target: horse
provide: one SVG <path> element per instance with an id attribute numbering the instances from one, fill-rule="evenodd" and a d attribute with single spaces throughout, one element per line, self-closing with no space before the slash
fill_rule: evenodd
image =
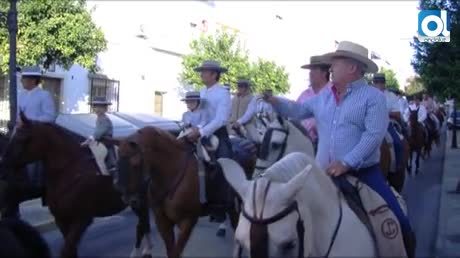
<path id="1" fill-rule="evenodd" d="M 387 140 L 385 137 L 380 147 L 380 167 L 384 176 L 387 180 L 390 185 L 400 194 L 404 185 L 405 180 L 405 176 L 406 166 L 397 167 L 396 164 L 392 170 L 392 163 L 396 163 L 395 159 L 395 155 L 393 148 Z M 408 142 L 405 137 L 402 141 L 402 164 L 407 164 L 409 159 L 409 155 L 410 149 Z"/>
<path id="2" fill-rule="evenodd" d="M 199 161 L 194 152 L 195 145 L 191 143 L 185 137 L 178 139 L 168 132 L 154 127 L 146 127 L 125 138 L 117 139 L 120 173 L 126 174 L 129 182 L 134 182 L 139 185 L 143 182 L 148 182 L 148 191 L 150 206 L 153 212 L 155 221 L 166 248 L 168 258 L 176 258 L 180 257 L 187 243 L 191 233 L 199 217 L 208 215 L 206 208 L 200 203 Z M 238 222 L 238 208 L 234 207 L 226 207 L 226 212 L 230 219 L 231 224 L 235 229 Z M 175 226 L 180 229 L 176 240 L 174 230 Z M 216 171 L 206 171 L 212 173 L 216 174 Z M 213 186 L 218 188 L 222 186 Z"/>
<path id="3" fill-rule="evenodd" d="M 415 174 L 418 174 L 419 171 L 420 157 L 424 148 L 425 143 L 424 130 L 423 126 L 418 121 L 418 109 L 416 110 L 410 110 L 409 119 L 409 140 L 408 138 L 410 148 L 409 155 L 409 160 L 407 168 L 410 175 L 412 172 L 413 154 L 416 153 L 416 157 L 415 164 L 416 162 Z"/>
<path id="4" fill-rule="evenodd" d="M 5 150 L 1 164 L 5 168 L 15 169 L 36 161 L 42 161 L 46 174 L 45 179 L 46 197 L 50 212 L 54 217 L 56 225 L 64 237 L 64 245 L 61 251 L 61 257 L 68 258 L 78 257 L 78 245 L 84 232 L 92 224 L 94 217 L 104 217 L 116 214 L 124 210 L 127 206 L 122 200 L 120 193 L 114 188 L 111 176 L 99 176 L 98 168 L 89 150 L 79 145 L 83 138 L 63 128 L 51 123 L 31 121 L 21 111 L 20 118 L 23 122 L 22 126 L 17 128 Z M 131 208 L 139 218 L 136 233 L 135 252 L 144 247 L 142 253 L 146 254 L 151 250 L 150 237 L 150 225 L 148 217 L 148 209 L 142 205 Z"/>
<path id="5" fill-rule="evenodd" d="M 297 121 L 284 119 L 280 116 L 276 116 L 272 119 L 266 120 L 262 123 L 264 126 L 261 130 L 263 136 L 256 162 L 253 178 L 260 176 L 269 167 L 286 155 L 293 152 L 301 152 L 311 156 L 315 155 L 314 147 L 311 140 L 303 126 Z"/>
<path id="6" fill-rule="evenodd" d="M 244 203 L 235 234 L 237 245 L 234 255 L 240 257 L 244 248 L 253 258 L 284 257 L 376 257 L 376 250 L 373 238 L 366 227 L 349 207 L 329 176 L 317 166 L 314 159 L 302 153 L 290 153 L 268 169 L 263 176 L 251 181 L 246 179 L 242 170 L 234 161 L 227 159 L 218 159 L 222 167 L 226 178 L 242 199 Z M 349 236 L 353 231 L 353 237 Z"/>
<path id="7" fill-rule="evenodd" d="M 438 107 L 435 111 L 434 113 L 438 119 L 440 124 L 440 128 L 444 124 L 445 118 L 447 115 L 444 109 L 444 107 Z"/>

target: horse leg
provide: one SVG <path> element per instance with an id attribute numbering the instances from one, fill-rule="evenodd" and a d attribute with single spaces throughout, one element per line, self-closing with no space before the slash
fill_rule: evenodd
<path id="1" fill-rule="evenodd" d="M 69 229 L 67 234 L 66 234 L 64 246 L 61 252 L 61 257 L 64 258 L 77 258 L 78 256 L 78 245 L 84 232 L 85 232 L 88 227 L 92 222 L 92 218 L 88 218 L 90 219 L 85 219 L 78 221 L 75 222 L 69 225 Z"/>
<path id="2" fill-rule="evenodd" d="M 411 150 L 410 149 L 409 156 L 407 164 L 407 168 L 409 176 L 413 175 L 412 174 L 412 165 L 413 155 L 413 151 Z"/>
<path id="3" fill-rule="evenodd" d="M 168 258 L 170 258 L 174 257 L 173 252 L 175 245 L 174 223 L 167 216 L 164 212 L 164 210 L 159 208 L 155 208 L 153 209 L 155 221 L 159 232 L 162 238 L 166 248 Z"/>
<path id="4" fill-rule="evenodd" d="M 419 171 L 419 166 L 421 153 L 420 152 L 422 151 L 418 150 L 420 151 L 417 151 L 416 162 L 416 167 L 415 174 L 417 175 Z"/>
<path id="5" fill-rule="evenodd" d="M 196 225 L 198 218 L 196 217 L 192 217 L 183 220 L 178 224 L 179 230 L 178 238 L 172 258 L 177 258 L 181 257 L 181 255 L 189 239 L 195 225 Z"/>
<path id="6" fill-rule="evenodd" d="M 141 254 L 145 257 L 151 257 L 152 244 L 150 240 L 151 240 L 150 235 L 150 225 L 148 209 L 147 205 L 144 204 L 139 207 L 132 207 L 133 212 L 135 213 L 138 218 L 138 223 L 136 229 L 136 240 L 135 245 L 130 257 L 139 257 Z"/>

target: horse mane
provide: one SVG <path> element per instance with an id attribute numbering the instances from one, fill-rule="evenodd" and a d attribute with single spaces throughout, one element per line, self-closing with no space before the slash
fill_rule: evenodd
<path id="1" fill-rule="evenodd" d="M 164 150 L 169 150 L 176 149 L 183 150 L 185 146 L 183 141 L 176 139 L 176 137 L 171 133 L 169 131 L 163 130 L 159 128 L 151 126 L 147 126 L 138 130 L 137 133 L 141 135 L 147 135 L 149 134 L 154 135 L 154 139 L 147 139 L 150 141 L 148 141 L 152 146 L 150 147 L 159 147 L 155 149 Z"/>
<path id="2" fill-rule="evenodd" d="M 59 135 L 66 139 L 70 139 L 74 140 L 74 143 L 77 144 L 85 140 L 85 137 L 84 137 L 73 132 L 68 129 L 61 126 L 57 124 L 49 122 L 33 122 L 36 124 L 45 126 L 53 128 L 58 134 Z"/>
<path id="3" fill-rule="evenodd" d="M 294 152 L 289 154 L 284 157 L 275 163 L 265 171 L 264 176 L 274 181 L 279 182 L 283 182 L 283 183 L 287 182 L 299 173 L 310 163 L 316 170 L 318 168 L 314 159 L 306 154 L 299 152 Z"/>

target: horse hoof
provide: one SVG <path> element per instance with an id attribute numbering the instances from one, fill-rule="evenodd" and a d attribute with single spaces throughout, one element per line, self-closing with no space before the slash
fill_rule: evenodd
<path id="1" fill-rule="evenodd" d="M 216 232 L 216 236 L 221 237 L 225 237 L 226 233 L 226 229 L 221 228 Z"/>

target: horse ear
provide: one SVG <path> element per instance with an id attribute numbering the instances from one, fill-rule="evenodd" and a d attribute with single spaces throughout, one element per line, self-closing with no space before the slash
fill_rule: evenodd
<path id="1" fill-rule="evenodd" d="M 244 199 L 248 190 L 250 183 L 246 178 L 244 171 L 238 163 L 233 160 L 226 158 L 221 158 L 217 160 L 221 167 L 226 180 L 229 183 L 242 199 Z"/>
<path id="2" fill-rule="evenodd" d="M 313 168 L 311 164 L 308 164 L 303 170 L 288 181 L 288 182 L 283 185 L 280 195 L 282 195 L 282 200 L 283 200 L 288 203 L 292 202 L 295 198 L 298 192 L 304 187 L 307 180 L 308 175 L 312 168 Z"/>

